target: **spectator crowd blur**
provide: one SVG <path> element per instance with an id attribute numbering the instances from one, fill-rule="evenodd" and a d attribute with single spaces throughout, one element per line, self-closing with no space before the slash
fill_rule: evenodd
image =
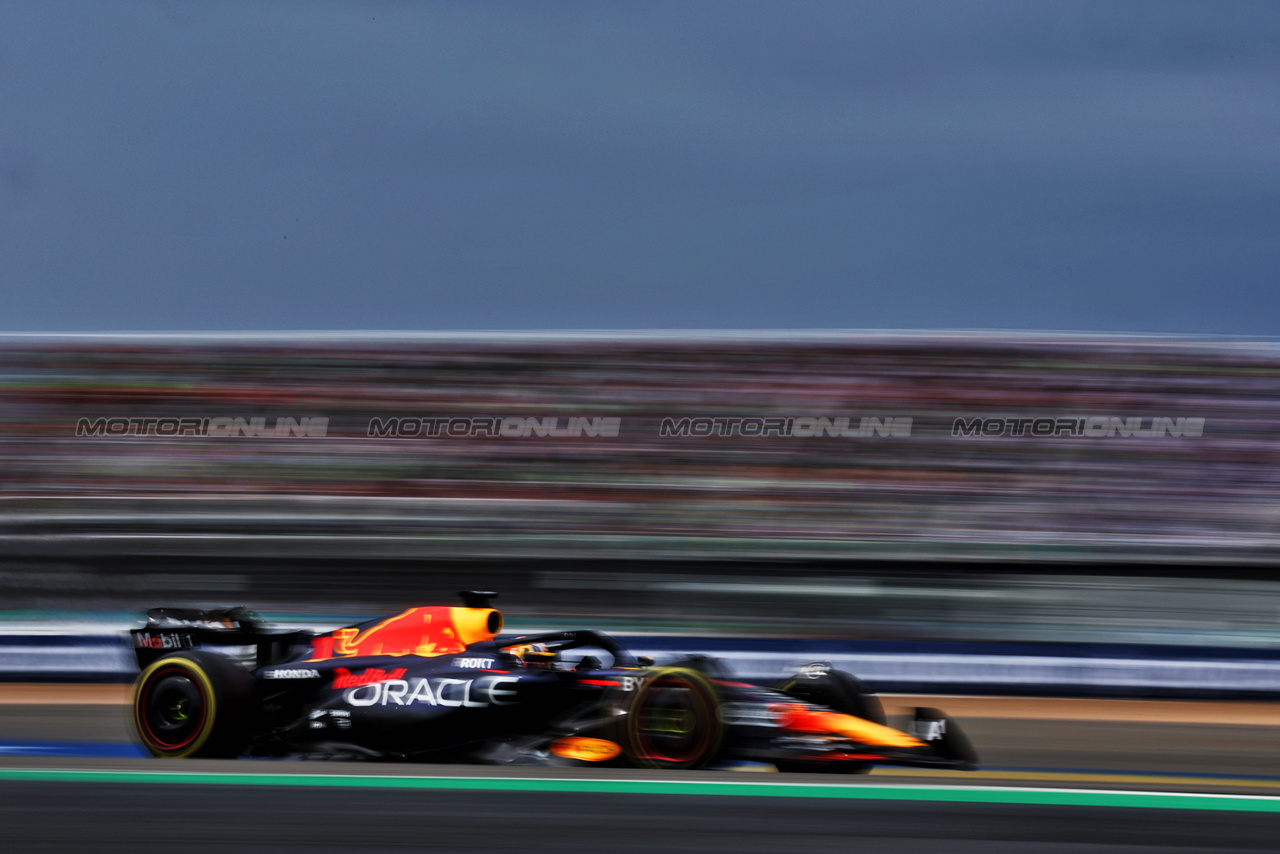
<path id="1" fill-rule="evenodd" d="M 784 556 L 1264 561 L 1280 556 L 1276 500 L 1280 485 L 1280 353 L 1267 343 L 1166 338 L 920 335 L 903 336 L 581 337 L 236 340 L 202 339 L 11 339 L 0 341 L 0 524 L 13 531 L 66 531 L 71 517 L 143 530 L 153 519 L 237 501 L 255 508 L 253 531 L 283 530 L 310 517 L 358 522 L 363 534 L 421 538 L 424 555 L 465 554 L 468 543 L 518 552 L 535 541 L 544 554 L 605 551 L 643 556 L 718 557 Z M 955 420 L 980 418 L 1075 418 L 1204 419 L 1202 435 L 955 435 Z M 911 419 L 909 432 L 857 435 L 663 435 L 663 421 L 687 418 L 842 419 Z M 314 435 L 93 435 L 83 424 L 106 418 L 153 419 L 328 419 Z M 573 419 L 618 419 L 614 434 L 555 429 L 560 435 L 377 435 L 370 422 L 403 419 L 537 419 L 563 428 Z"/>

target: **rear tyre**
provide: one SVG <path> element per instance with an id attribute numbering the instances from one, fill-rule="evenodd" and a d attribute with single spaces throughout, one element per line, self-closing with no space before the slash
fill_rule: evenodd
<path id="1" fill-rule="evenodd" d="M 717 756 L 723 736 L 723 725 L 720 719 L 718 693 L 709 679 L 695 670 L 672 667 L 653 671 L 630 697 L 624 699 L 618 726 L 617 740 L 626 756 L 636 765 L 658 769 L 686 769 L 703 767 Z"/>
<path id="2" fill-rule="evenodd" d="M 251 710 L 252 676 L 236 664 L 209 653 L 195 651 L 177 653 L 160 658 L 145 669 L 135 683 L 133 702 L 134 724 L 144 747 L 155 756 L 174 758 L 201 757 L 235 757 L 244 749 L 248 740 L 247 717 Z"/>

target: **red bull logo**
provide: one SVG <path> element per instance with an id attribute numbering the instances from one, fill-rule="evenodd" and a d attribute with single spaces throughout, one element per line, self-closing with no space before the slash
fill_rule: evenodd
<path id="1" fill-rule="evenodd" d="M 406 673 L 406 668 L 397 668 L 389 671 L 378 668 L 367 668 L 362 674 L 352 674 L 347 668 L 336 668 L 332 688 L 339 689 L 361 687 L 389 680 L 400 680 Z"/>
<path id="2" fill-rule="evenodd" d="M 501 627 L 501 615 L 491 609 L 439 607 L 420 607 L 409 609 L 362 631 L 355 627 L 338 629 L 330 635 L 314 639 L 311 661 L 320 661 L 335 657 L 412 655 L 427 657 L 462 653 L 470 643 L 491 639 Z"/>

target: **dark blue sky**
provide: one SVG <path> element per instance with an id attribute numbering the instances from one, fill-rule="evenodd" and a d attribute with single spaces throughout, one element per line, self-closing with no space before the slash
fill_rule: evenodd
<path id="1" fill-rule="evenodd" d="M 798 328 L 1011 328 L 1280 335 L 1280 5 L 1272 2 L 1003 2 L 350 3 L 8 2 L 0 5 L 0 331 L 347 329 Z"/>

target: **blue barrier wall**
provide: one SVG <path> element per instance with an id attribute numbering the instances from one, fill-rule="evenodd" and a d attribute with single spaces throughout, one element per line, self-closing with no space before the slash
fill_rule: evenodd
<path id="1" fill-rule="evenodd" d="M 887 693 L 922 693 L 1065 696 L 1280 698 L 1280 653 L 1259 650 L 1072 644 L 1006 644 L 839 642 L 724 638 L 634 636 L 619 638 L 637 653 L 653 656 L 658 663 L 673 661 L 685 654 L 702 654 L 722 659 L 740 679 L 768 684 L 806 662 L 823 661 L 859 676 L 870 690 Z M 84 636 L 12 634 L 0 637 L 0 681 L 87 682 L 128 682 L 138 671 L 126 634 L 105 634 Z"/>

